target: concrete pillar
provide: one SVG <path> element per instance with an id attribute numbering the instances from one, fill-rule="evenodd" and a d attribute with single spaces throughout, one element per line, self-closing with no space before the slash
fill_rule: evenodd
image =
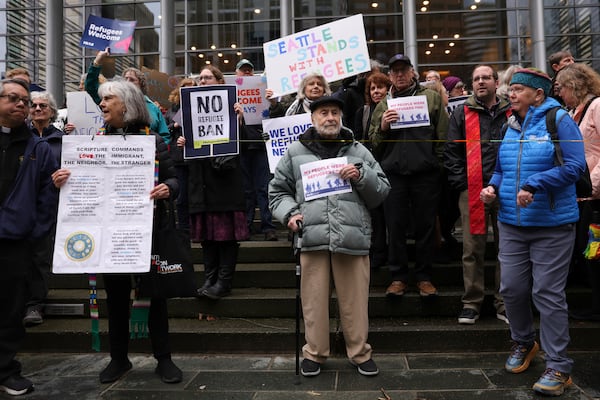
<path id="1" fill-rule="evenodd" d="M 175 27 L 174 29 L 175 7 L 174 0 L 161 0 L 160 44 L 159 51 L 159 65 L 160 71 L 172 75 L 175 69 Z"/>
<path id="2" fill-rule="evenodd" d="M 529 0 L 530 6 L 530 21 L 532 45 L 532 66 L 546 72 L 546 46 L 544 32 L 544 19 L 543 15 L 544 11 L 543 4 L 543 0 Z"/>
<path id="3" fill-rule="evenodd" d="M 46 1 L 46 14 L 47 18 L 46 25 L 46 80 L 45 84 L 46 90 L 53 95 L 59 107 L 62 107 L 64 100 L 64 82 L 63 55 L 64 51 L 63 28 L 64 24 L 63 17 L 63 1 Z M 44 82 L 40 82 L 40 85 L 44 86 Z"/>

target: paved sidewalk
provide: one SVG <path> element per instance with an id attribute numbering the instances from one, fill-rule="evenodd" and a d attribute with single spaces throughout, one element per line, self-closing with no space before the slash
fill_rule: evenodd
<path id="1" fill-rule="evenodd" d="M 153 373 L 156 363 L 150 355 L 132 354 L 133 369 L 114 384 L 103 385 L 99 383 L 98 374 L 108 361 L 107 353 L 90 354 L 26 353 L 18 356 L 24 367 L 24 375 L 34 381 L 36 388 L 34 392 L 20 398 L 52 400 L 137 399 L 285 400 L 331 399 L 340 400 L 377 400 L 385 397 L 381 389 L 393 400 L 459 400 L 482 399 L 491 400 L 538 399 L 530 388 L 544 370 L 543 360 L 539 354 L 527 372 L 517 375 L 507 373 L 502 369 L 507 353 L 374 354 L 381 373 L 376 377 L 363 377 L 344 359 L 332 358 L 323 366 L 321 375 L 313 378 L 295 377 L 295 356 L 233 355 L 174 355 L 173 359 L 184 372 L 183 383 L 171 385 L 165 384 Z M 574 384 L 561 398 L 570 400 L 600 399 L 600 352 L 575 352 L 570 355 L 575 359 Z M 14 398 L 3 393 L 0 399 Z"/>

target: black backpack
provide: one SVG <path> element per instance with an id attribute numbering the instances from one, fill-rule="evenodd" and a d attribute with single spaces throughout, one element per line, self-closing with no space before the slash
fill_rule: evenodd
<path id="1" fill-rule="evenodd" d="M 558 110 L 562 108 L 557 106 L 549 110 L 546 114 L 546 123 L 547 129 L 550 134 L 555 147 L 556 165 L 563 165 L 564 161 L 557 132 L 557 124 L 568 114 L 565 112 L 560 116 L 558 121 L 556 121 L 556 117 Z M 576 192 L 577 198 L 587 198 L 592 196 L 592 186 L 590 172 L 586 161 L 585 169 L 576 183 Z M 584 110 L 583 115 L 587 110 L 588 104 Z"/>

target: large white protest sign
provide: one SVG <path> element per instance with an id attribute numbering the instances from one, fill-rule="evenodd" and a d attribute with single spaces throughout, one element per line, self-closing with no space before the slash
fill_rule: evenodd
<path id="1" fill-rule="evenodd" d="M 236 87 L 232 85 L 208 85 L 210 86 L 182 87 L 180 91 L 182 124 L 183 132 L 186 142 L 184 148 L 184 159 L 212 157 L 222 155 L 232 155 L 239 154 L 239 126 L 237 116 L 234 109 L 234 105 L 236 101 Z"/>
<path id="2" fill-rule="evenodd" d="M 307 113 L 277 118 L 263 120 L 263 132 L 269 133 L 269 139 L 266 143 L 266 147 L 270 171 L 274 173 L 278 162 L 282 158 L 290 144 L 298 139 L 299 136 L 312 126 L 311 115 Z"/>
<path id="3" fill-rule="evenodd" d="M 350 182 L 341 178 L 339 172 L 341 168 L 348 164 L 346 156 L 345 157 L 331 158 L 308 163 L 300 165 L 305 201 L 308 201 L 327 196 L 344 193 L 351 192 L 352 188 Z"/>
<path id="4" fill-rule="evenodd" d="M 392 129 L 424 126 L 428 126 L 431 124 L 429 115 L 427 97 L 423 95 L 419 96 L 414 96 L 400 97 L 386 100 L 390 109 L 397 111 L 399 118 L 396 122 L 389 124 Z"/>
<path id="5" fill-rule="evenodd" d="M 243 108 L 244 120 L 247 125 L 260 125 L 263 119 L 269 117 L 269 101 L 265 98 L 267 86 L 266 77 L 262 76 L 230 76 L 225 76 L 225 83 L 236 85 L 237 91 L 237 101 Z"/>
<path id="6" fill-rule="evenodd" d="M 276 96 L 297 92 L 298 87 L 303 77 L 311 72 L 320 72 L 329 83 L 370 70 L 370 63 L 362 14 L 349 17 L 264 43 L 263 47 L 268 87 L 272 89 Z"/>
<path id="7" fill-rule="evenodd" d="M 97 273 L 146 272 L 150 269 L 153 214 L 153 202 L 149 195 L 154 183 L 155 151 L 155 139 L 152 135 L 76 136 L 64 136 L 62 143 L 62 167 L 71 170 L 70 177 L 60 192 L 53 265 L 53 273 Z"/>
<path id="8" fill-rule="evenodd" d="M 67 92 L 67 116 L 68 122 L 73 124 L 76 128 L 70 135 L 95 135 L 103 125 L 104 121 L 102 112 L 99 106 L 94 101 L 90 95 L 87 92 L 80 91 L 76 92 Z"/>

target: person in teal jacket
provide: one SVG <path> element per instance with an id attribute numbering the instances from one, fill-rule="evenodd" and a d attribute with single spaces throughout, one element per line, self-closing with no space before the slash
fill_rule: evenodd
<path id="1" fill-rule="evenodd" d="M 579 217 L 575 185 L 586 166 L 582 137 L 578 127 L 565 110 L 559 110 L 555 116 L 559 143 L 554 144 L 546 124 L 546 113 L 561 104 L 549 96 L 553 83 L 547 74 L 532 68 L 518 70 L 511 79 L 509 94 L 513 114 L 507 122 L 508 127 L 500 146 L 496 168 L 488 186 L 481 191 L 481 200 L 488 204 L 498 197 L 500 206 L 498 216 L 499 242 L 499 259 L 501 266 L 501 283 L 500 292 L 504 299 L 512 339 L 514 344 L 504 367 L 509 373 L 522 373 L 528 368 L 539 348 L 536 337 L 532 305 L 532 300 L 540 315 L 540 332 L 541 346 L 545 353 L 546 370 L 533 387 L 534 391 L 544 394 L 558 396 L 573 382 L 570 377 L 573 361 L 567 355 L 567 347 L 570 340 L 565 289 L 575 237 L 575 226 Z M 557 147 L 561 150 L 564 162 L 560 163 L 555 155 Z"/>
<path id="2" fill-rule="evenodd" d="M 144 95 L 146 105 L 151 118 L 150 130 L 157 133 L 163 138 L 164 142 L 168 145 L 170 141 L 170 133 L 164 117 L 159 107 L 147 96 L 146 79 L 144 74 L 137 68 L 130 67 L 124 70 L 122 74 L 123 78 L 139 87 Z M 99 78 L 103 62 L 110 54 L 108 47 L 106 50 L 98 52 L 95 59 L 90 66 L 84 84 L 86 92 L 92 97 L 96 104 L 100 104 L 101 99 L 97 92 L 100 85 Z"/>

